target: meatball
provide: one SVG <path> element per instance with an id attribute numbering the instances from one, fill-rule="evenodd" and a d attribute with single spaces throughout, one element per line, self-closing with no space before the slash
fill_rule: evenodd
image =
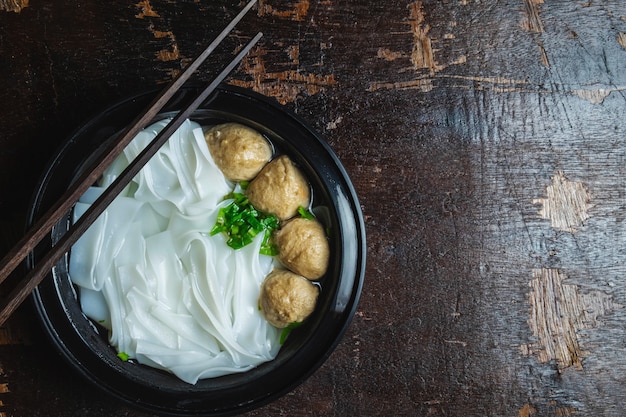
<path id="1" fill-rule="evenodd" d="M 272 149 L 268 141 L 257 131 L 244 125 L 236 123 L 225 123 L 213 127 L 205 133 L 205 139 L 215 163 L 227 178 L 233 181 L 248 181 L 254 178 L 268 162 L 272 156 Z"/>
<path id="2" fill-rule="evenodd" d="M 288 270 L 275 269 L 266 277 L 262 285 L 259 301 L 259 306 L 264 316 L 269 323 L 278 328 L 285 328 L 291 323 L 304 321 L 314 310 L 319 292 L 318 287 L 307 279 Z"/>
<path id="3" fill-rule="evenodd" d="M 310 190 L 306 179 L 299 169 L 295 166 L 289 157 L 285 155 L 281 155 L 268 163 L 248 186 L 247 193 L 249 200 L 253 206 L 259 210 L 275 215 L 281 220 L 289 219 L 297 214 L 299 206 L 308 207 L 310 199 Z"/>
<path id="4" fill-rule="evenodd" d="M 285 223 L 282 228 L 274 232 L 273 237 L 273 241 L 278 249 L 278 258 L 281 263 L 290 270 L 307 278 L 312 279 L 318 279 L 325 273 L 328 267 L 329 257 L 329 244 L 323 227 L 320 222 L 315 219 L 295 218 Z"/>

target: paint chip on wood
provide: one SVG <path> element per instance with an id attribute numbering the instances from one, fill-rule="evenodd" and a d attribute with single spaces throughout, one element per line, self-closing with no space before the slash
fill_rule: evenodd
<path id="1" fill-rule="evenodd" d="M 156 39 L 161 39 L 166 38 L 170 40 L 171 49 L 165 49 L 161 50 L 156 53 L 156 59 L 163 62 L 174 61 L 185 58 L 181 55 L 175 35 L 172 31 L 164 31 L 156 29 L 152 19 L 151 19 L 148 29 Z M 142 0 L 134 5 L 140 10 L 135 16 L 137 19 L 151 18 L 160 18 L 159 14 L 153 7 L 150 0 Z"/>
<path id="2" fill-rule="evenodd" d="M 333 74 L 323 75 L 308 73 L 295 69 L 276 72 L 267 72 L 265 65 L 265 56 L 267 52 L 263 47 L 254 47 L 242 61 L 241 68 L 252 80 L 231 79 L 229 84 L 251 89 L 262 94 L 273 97 L 283 104 L 294 101 L 301 95 L 314 95 L 326 90 L 330 86 L 336 85 L 337 81 Z M 299 49 L 287 48 L 289 60 L 287 64 L 297 67 L 297 63 L 299 59 Z"/>
<path id="3" fill-rule="evenodd" d="M 522 346 L 521 351 L 525 354 L 535 354 L 541 364 L 556 360 L 559 370 L 571 367 L 582 370 L 582 358 L 589 353 L 583 351 L 579 342 L 579 330 L 597 327 L 599 317 L 604 316 L 614 310 L 624 307 L 614 302 L 612 296 L 596 290 L 582 295 L 578 286 L 565 283 L 566 275 L 558 269 L 544 268 L 533 270 L 533 278 L 529 284 L 532 290 L 528 293 L 531 310 L 528 322 L 533 335 L 538 339 L 537 343 Z"/>
<path id="4" fill-rule="evenodd" d="M 609 96 L 613 90 L 609 89 L 577 89 L 572 91 L 573 94 L 593 104 L 602 104 L 605 98 Z"/>
<path id="5" fill-rule="evenodd" d="M 377 57 L 380 58 L 384 59 L 388 61 L 393 61 L 399 58 L 401 58 L 405 56 L 406 55 L 401 52 L 396 52 L 386 48 L 379 48 L 377 52 Z"/>
<path id="6" fill-rule="evenodd" d="M 172 31 L 161 31 L 156 29 L 152 22 L 149 27 L 150 31 L 156 39 L 160 39 L 167 38 L 171 46 L 171 50 L 165 49 L 161 50 L 157 52 L 156 57 L 159 60 L 165 62 L 178 60 L 178 59 L 182 58 L 175 35 Z"/>
<path id="7" fill-rule="evenodd" d="M 571 416 L 576 414 L 578 410 L 576 408 L 572 407 L 559 407 L 555 409 L 555 416 L 558 417 L 566 417 Z"/>
<path id="8" fill-rule="evenodd" d="M 160 17 L 158 13 L 153 9 L 151 4 L 149 0 L 143 0 L 138 3 L 135 6 L 140 9 L 140 11 L 135 17 L 142 19 L 145 17 Z"/>
<path id="9" fill-rule="evenodd" d="M 296 21 L 303 21 L 307 14 L 310 6 L 309 0 L 301 0 L 297 2 L 293 5 L 293 9 L 282 10 L 278 10 L 271 6 L 266 1 L 260 0 L 258 4 L 258 15 L 261 16 L 270 15 L 279 17 L 286 18 Z"/>
<path id="10" fill-rule="evenodd" d="M 435 61 L 431 37 L 427 36 L 430 29 L 430 25 L 426 24 L 422 1 L 418 1 L 407 5 L 410 11 L 409 22 L 413 36 L 413 49 L 411 53 L 411 61 L 415 69 L 428 69 L 433 74 L 443 68 Z"/>
<path id="11" fill-rule="evenodd" d="M 168 37 L 171 41 L 172 50 L 162 50 L 157 53 L 157 59 L 164 62 L 169 61 L 175 61 L 181 57 L 178 45 L 173 32 L 169 31 L 164 32 L 160 31 L 153 31 L 155 38 L 161 38 Z"/>
<path id="12" fill-rule="evenodd" d="M 590 216 L 588 212 L 591 208 L 591 196 L 584 184 L 580 182 L 572 181 L 568 180 L 562 172 L 557 172 L 552 178 L 552 184 L 546 188 L 547 197 L 533 200 L 533 204 L 541 204 L 543 207 L 538 211 L 539 217 L 550 220 L 552 228 L 572 233 L 576 232 Z"/>
<path id="13" fill-rule="evenodd" d="M 0 395 L 2 394 L 6 394 L 10 392 L 8 384 L 9 383 L 3 382 L 1 383 L 0 384 Z M 7 414 L 4 412 L 2 410 L 6 404 L 2 401 L 2 397 L 0 397 L 0 417 L 7 417 Z M 0 377 L 4 380 L 6 380 L 3 369 L 1 367 L 0 369 Z"/>
<path id="14" fill-rule="evenodd" d="M 529 417 L 535 414 L 536 410 L 533 406 L 529 404 L 525 404 L 522 408 L 518 413 L 518 417 Z"/>
<path id="15" fill-rule="evenodd" d="M 409 69 L 413 70 L 417 75 L 415 79 L 396 82 L 378 81 L 370 83 L 369 91 L 375 91 L 383 89 L 406 90 L 417 90 L 423 92 L 431 92 L 434 86 L 433 80 L 441 76 L 441 72 L 451 65 L 462 65 L 468 63 L 468 56 L 464 54 L 443 63 L 438 62 L 435 55 L 437 51 L 443 49 L 448 41 L 456 39 L 456 35 L 451 32 L 444 33 L 440 39 L 433 38 L 430 34 L 431 27 L 427 22 L 422 0 L 418 0 L 408 4 L 407 8 L 409 15 L 405 22 L 411 27 L 408 32 L 411 36 L 411 51 L 395 51 L 381 47 L 377 49 L 377 58 L 383 59 L 387 61 L 408 60 L 410 64 Z M 453 21 L 448 23 L 450 28 L 457 28 L 457 22 Z M 408 68 L 402 68 L 399 72 L 405 72 Z M 465 86 L 455 86 L 455 88 L 465 88 Z M 439 44 L 439 50 L 434 46 Z"/>
<path id="16" fill-rule="evenodd" d="M 0 9 L 8 12 L 12 12 L 19 13 L 24 8 L 29 6 L 29 0 L 0 0 Z"/>
<path id="17" fill-rule="evenodd" d="M 326 129 L 328 130 L 332 130 L 337 129 L 338 125 L 343 121 L 343 119 L 341 115 L 334 120 L 327 123 Z"/>

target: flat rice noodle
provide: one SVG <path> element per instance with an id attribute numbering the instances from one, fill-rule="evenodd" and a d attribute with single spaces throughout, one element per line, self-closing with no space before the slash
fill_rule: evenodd
<path id="1" fill-rule="evenodd" d="M 274 266 L 273 258 L 258 254 L 263 236 L 259 234 L 250 245 L 236 251 L 227 246 L 225 237 L 221 234 L 210 236 L 219 208 L 229 204 L 222 197 L 234 190 L 234 185 L 225 178 L 212 159 L 199 124 L 187 121 L 170 139 L 124 191 L 74 246 L 70 258 L 70 277 L 79 288 L 83 312 L 110 330 L 110 344 L 141 363 L 170 372 L 192 385 L 199 379 L 246 371 L 275 357 L 279 349 L 279 331 L 264 319 L 257 306 L 261 282 Z M 102 191 L 152 139 L 168 121 L 160 121 L 139 134 L 102 177 L 101 186 L 90 189 L 75 206 L 75 220 L 83 213 Z"/>

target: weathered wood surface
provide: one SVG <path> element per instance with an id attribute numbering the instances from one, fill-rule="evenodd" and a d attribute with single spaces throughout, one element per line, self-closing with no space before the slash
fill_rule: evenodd
<path id="1" fill-rule="evenodd" d="M 263 1 L 238 29 L 214 61 L 220 65 L 258 29 L 266 36 L 229 81 L 275 97 L 319 130 L 339 156 L 354 181 L 366 219 L 369 258 L 362 298 L 350 330 L 326 364 L 295 391 L 249 416 L 289 415 L 342 416 L 622 416 L 626 399 L 626 231 L 626 3 L 620 1 L 548 1 L 538 0 L 472 1 Z M 49 156 L 68 133 L 100 108 L 126 94 L 166 82 L 207 43 L 242 6 L 234 1 L 84 1 L 74 4 L 57 1 L 0 1 L 0 225 L 2 254 L 17 240 L 33 187 Z M 72 375 L 47 345 L 28 306 L 23 308 L 0 331 L 0 416 L 145 416 L 110 399 Z"/>

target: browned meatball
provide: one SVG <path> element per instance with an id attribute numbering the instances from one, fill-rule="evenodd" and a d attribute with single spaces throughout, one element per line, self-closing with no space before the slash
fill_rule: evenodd
<path id="1" fill-rule="evenodd" d="M 225 123 L 213 127 L 205 133 L 205 139 L 215 163 L 227 178 L 233 181 L 248 181 L 254 178 L 268 162 L 272 156 L 272 148 L 266 139 L 257 131 L 244 125 L 236 123 Z"/>
<path id="2" fill-rule="evenodd" d="M 295 218 L 285 223 L 282 228 L 276 231 L 273 236 L 273 240 L 278 249 L 278 258 L 283 265 L 292 271 L 305 277 L 311 279 L 318 279 L 326 272 L 329 260 L 329 244 L 323 226 L 315 219 Z"/>
<path id="3" fill-rule="evenodd" d="M 283 328 L 294 322 L 302 322 L 314 311 L 319 291 L 318 287 L 307 279 L 288 270 L 275 269 L 266 277 L 262 285 L 259 301 L 259 305 L 264 316 L 269 323 L 278 328 Z"/>
<path id="4" fill-rule="evenodd" d="M 248 185 L 247 192 L 249 200 L 253 206 L 259 210 L 276 215 L 281 220 L 289 219 L 297 213 L 299 206 L 308 207 L 310 199 L 310 193 L 309 186 L 305 177 L 288 156 L 283 155 L 274 159 L 264 167 L 254 180 Z"/>

